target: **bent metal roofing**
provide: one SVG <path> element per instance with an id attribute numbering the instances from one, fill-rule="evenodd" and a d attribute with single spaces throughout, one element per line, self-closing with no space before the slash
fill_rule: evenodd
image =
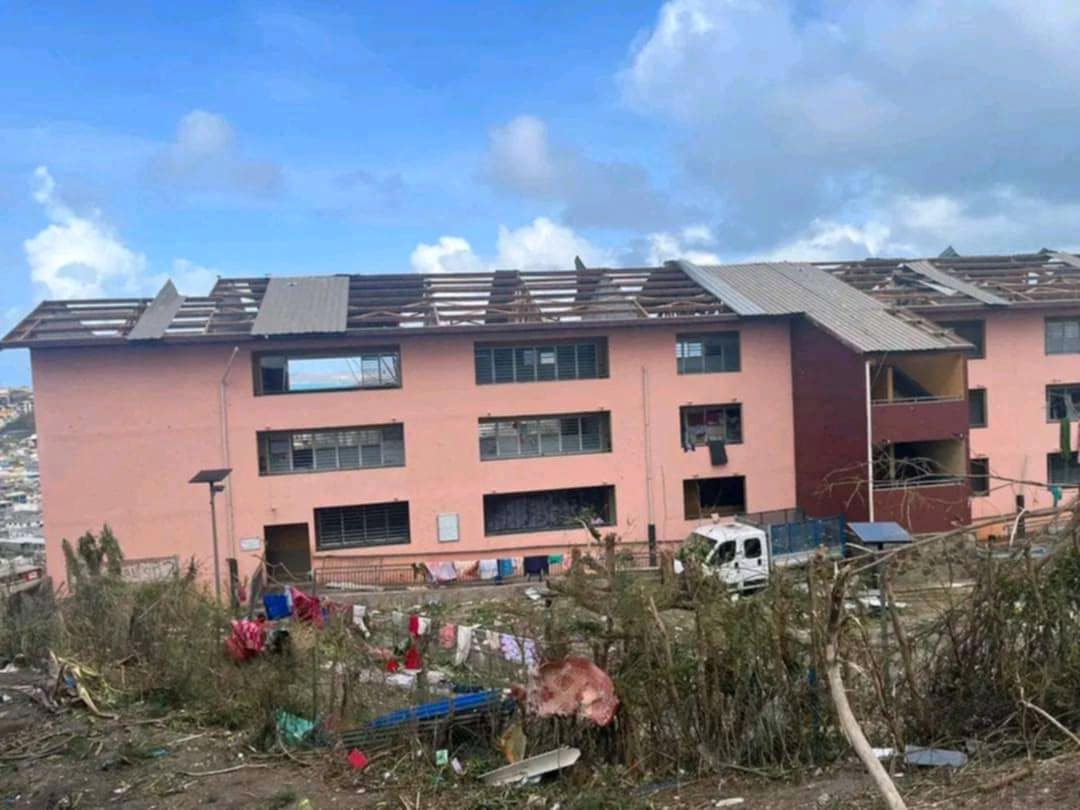
<path id="1" fill-rule="evenodd" d="M 342 336 L 457 327 L 493 331 L 547 327 L 571 327 L 804 315 L 859 352 L 902 351 L 963 348 L 968 344 L 912 314 L 897 311 L 810 264 L 770 263 L 698 267 L 687 262 L 670 262 L 654 268 L 587 268 L 579 264 L 578 270 L 542 272 L 503 270 L 485 273 L 442 274 L 354 275 L 220 279 L 207 297 L 183 297 L 168 283 L 155 298 L 45 301 L 26 317 L 0 343 L 1 348 L 100 345 L 127 343 L 230 341 L 288 336 Z"/>

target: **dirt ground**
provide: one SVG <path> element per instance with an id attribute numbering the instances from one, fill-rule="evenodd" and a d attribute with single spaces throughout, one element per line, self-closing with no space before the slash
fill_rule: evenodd
<path id="1" fill-rule="evenodd" d="M 790 810 L 797 808 L 875 808 L 881 806 L 865 774 L 854 761 L 799 781 L 773 780 L 736 771 L 724 777 L 646 785 L 614 781 L 582 763 L 544 784 L 519 788 L 487 788 L 479 782 L 466 761 L 463 776 L 415 757 L 409 750 L 379 753 L 363 772 L 352 769 L 345 761 L 346 751 L 330 749 L 286 755 L 261 753 L 243 735 L 219 729 L 193 727 L 182 715 L 156 719 L 133 712 L 116 719 L 98 718 L 78 706 L 51 712 L 29 697 L 24 688 L 42 682 L 42 676 L 31 671 L 0 673 L 0 808 L 94 808 L 118 806 L 137 808 L 319 808 L 336 807 L 433 808 L 476 807 L 599 808 L 603 807 L 716 808 L 723 799 L 743 798 L 739 807 Z M 1027 766 L 1020 760 L 988 767 L 973 765 L 957 773 L 910 771 L 896 778 L 912 808 L 1080 808 L 1080 754 Z"/>

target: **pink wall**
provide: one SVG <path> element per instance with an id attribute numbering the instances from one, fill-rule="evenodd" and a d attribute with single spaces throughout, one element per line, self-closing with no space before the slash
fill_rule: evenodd
<path id="1" fill-rule="evenodd" d="M 683 478 L 741 474 L 747 477 L 747 509 L 754 511 L 792 506 L 795 499 L 789 330 L 787 321 L 755 321 L 714 327 L 742 331 L 742 372 L 677 376 L 673 348 L 678 328 L 665 326 L 579 333 L 608 336 L 610 377 L 600 380 L 476 386 L 473 378 L 473 335 L 410 335 L 401 341 L 403 389 L 337 392 L 255 397 L 253 392 L 250 350 L 272 344 L 242 344 L 227 384 L 232 533 L 226 497 L 218 500 L 223 556 L 238 556 L 243 573 L 253 568 L 256 557 L 237 548 L 238 538 L 262 536 L 265 525 L 308 522 L 314 543 L 313 508 L 409 499 L 412 544 L 339 552 L 350 555 L 475 558 L 506 549 L 558 549 L 583 540 L 581 531 L 483 536 L 482 494 L 609 484 L 616 486 L 617 530 L 629 540 L 644 541 L 647 523 L 643 367 L 647 371 L 655 520 L 659 539 L 681 539 L 695 523 L 683 519 Z M 218 387 L 233 346 L 223 345 L 37 350 L 33 353 L 48 561 L 52 575 L 63 577 L 60 540 L 110 522 L 130 558 L 179 553 L 209 563 L 209 519 L 205 487 L 185 483 L 197 469 L 223 465 Z M 406 467 L 277 476 L 258 476 L 257 431 L 377 424 L 394 420 L 405 424 Z M 610 410 L 614 451 L 605 454 L 480 462 L 477 435 L 478 417 Z M 729 446 L 729 464 L 713 471 L 706 451 L 683 453 L 679 436 L 679 405 L 742 402 L 744 444 Z M 436 514 L 458 512 L 462 539 L 455 544 L 436 542 Z"/>
<path id="2" fill-rule="evenodd" d="M 968 364 L 969 388 L 982 387 L 987 389 L 988 427 L 972 428 L 969 435 L 971 456 L 988 456 L 993 475 L 1044 482 L 1047 478 L 1046 454 L 1059 448 L 1059 426 L 1046 420 L 1045 390 L 1047 385 L 1058 383 L 1080 383 L 1080 354 L 1046 355 L 1044 321 L 1047 315 L 1071 314 L 1065 311 L 1051 313 L 1025 310 L 983 312 L 979 315 L 985 322 L 986 345 L 985 358 L 970 360 Z M 991 496 L 972 498 L 973 519 L 1015 512 L 1015 495 L 1024 494 L 1028 508 L 1050 507 L 1053 500 L 1044 488 L 991 481 Z"/>

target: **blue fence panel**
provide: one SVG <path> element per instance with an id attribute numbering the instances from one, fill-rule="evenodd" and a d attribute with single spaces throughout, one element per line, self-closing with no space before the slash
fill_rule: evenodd
<path id="1" fill-rule="evenodd" d="M 770 546 L 774 557 L 811 552 L 822 546 L 839 548 L 842 554 L 844 539 L 843 526 L 844 522 L 842 517 L 825 518 L 769 525 Z"/>

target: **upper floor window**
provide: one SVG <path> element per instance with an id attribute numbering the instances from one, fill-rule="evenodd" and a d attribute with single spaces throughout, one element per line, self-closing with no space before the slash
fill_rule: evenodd
<path id="1" fill-rule="evenodd" d="M 258 434 L 260 475 L 295 473 L 394 466 L 404 466 L 404 450 L 403 427 L 400 423 L 379 426 L 287 432 L 267 432 Z"/>
<path id="2" fill-rule="evenodd" d="M 601 527 L 615 524 L 615 494 L 613 485 L 587 487 L 484 495 L 483 500 L 485 534 L 490 535 L 535 532 L 576 528 L 582 520 Z"/>
<path id="3" fill-rule="evenodd" d="M 1080 421 L 1080 384 L 1046 386 L 1047 409 L 1047 421 L 1059 421 L 1066 419 L 1073 421 Z"/>
<path id="4" fill-rule="evenodd" d="M 479 422 L 480 455 L 482 460 L 606 452 L 611 450 L 610 419 L 608 412 L 535 417 L 484 419 Z"/>
<path id="5" fill-rule="evenodd" d="M 986 496 L 990 494 L 990 470 L 989 459 L 984 457 L 972 457 L 969 462 L 969 478 L 971 490 L 973 496 Z"/>
<path id="6" fill-rule="evenodd" d="M 742 443 L 742 421 L 740 404 L 688 406 L 680 407 L 680 419 L 683 447 L 704 446 L 713 441 L 724 441 L 728 443 Z"/>
<path id="7" fill-rule="evenodd" d="M 401 387 L 400 354 L 396 348 L 363 350 L 355 353 L 314 353 L 256 354 L 256 394 L 268 394 Z"/>
<path id="8" fill-rule="evenodd" d="M 676 346 L 677 372 L 681 374 L 724 372 L 736 372 L 740 370 L 740 345 L 738 332 L 718 332 L 698 335 L 682 335 L 677 337 Z"/>
<path id="9" fill-rule="evenodd" d="M 1080 353 L 1080 317 L 1072 317 L 1070 318 L 1047 318 L 1045 324 L 1045 354 Z"/>
<path id="10" fill-rule="evenodd" d="M 950 330 L 973 346 L 968 356 L 973 359 L 985 358 L 985 322 L 981 320 L 967 321 L 941 322 L 940 326 Z"/>
<path id="11" fill-rule="evenodd" d="M 479 344 L 474 348 L 476 384 L 512 383 L 603 378 L 608 376 L 606 340 L 591 340 L 565 343 L 493 346 Z"/>
<path id="12" fill-rule="evenodd" d="M 410 542 L 409 506 L 407 501 L 392 502 L 340 507 L 318 508 L 314 510 L 316 541 L 316 548 L 320 550 L 329 549 L 397 544 L 406 544 Z"/>
<path id="13" fill-rule="evenodd" d="M 969 427 L 974 428 L 981 428 L 987 426 L 987 393 L 985 388 L 975 388 L 968 391 L 969 416 Z"/>

